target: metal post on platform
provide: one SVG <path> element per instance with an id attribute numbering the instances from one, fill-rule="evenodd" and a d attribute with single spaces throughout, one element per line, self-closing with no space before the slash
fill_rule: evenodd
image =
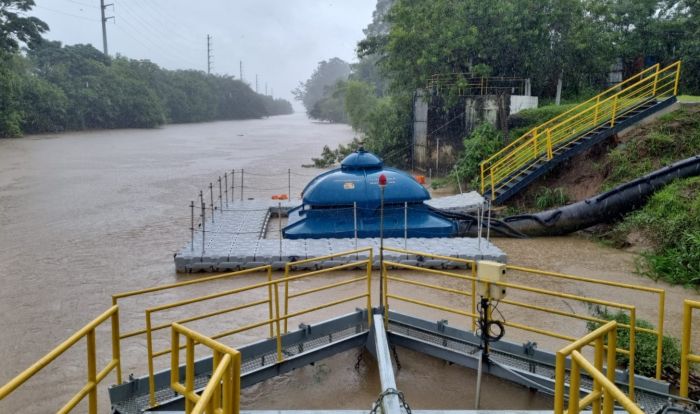
<path id="1" fill-rule="evenodd" d="M 486 200 L 487 204 L 486 208 L 488 209 L 487 228 L 487 234 L 486 239 L 487 243 L 487 247 L 490 246 L 490 232 L 491 212 L 491 204 L 490 200 Z"/>
<path id="2" fill-rule="evenodd" d="M 407 247 L 407 242 L 408 222 L 408 204 L 406 201 L 404 204 L 404 248 L 406 251 Z"/>
<path id="3" fill-rule="evenodd" d="M 228 177 L 227 179 L 228 175 L 226 171 L 225 170 L 224 179 L 224 188 L 226 205 L 228 208 Z"/>
<path id="4" fill-rule="evenodd" d="M 190 205 L 191 211 L 191 229 L 190 227 L 191 233 L 191 251 L 193 251 L 194 247 L 194 201 L 191 201 Z"/>
<path id="5" fill-rule="evenodd" d="M 220 213 L 223 209 L 222 190 L 222 181 L 220 176 L 218 177 L 219 191 L 219 195 Z"/>
<path id="6" fill-rule="evenodd" d="M 291 169 L 288 169 L 288 197 L 290 201 L 292 197 L 291 192 Z"/>
<path id="7" fill-rule="evenodd" d="M 212 212 L 211 217 L 212 215 L 212 223 L 214 223 L 214 213 L 215 205 L 214 207 L 213 188 L 213 183 L 210 182 L 209 188 L 210 190 L 210 199 Z"/>
<path id="8" fill-rule="evenodd" d="M 231 200 L 232 204 L 234 202 L 235 192 L 235 169 L 232 169 L 231 182 Z"/>
<path id="9" fill-rule="evenodd" d="M 358 247 L 358 237 L 357 216 L 357 202 L 353 202 L 353 211 L 354 229 L 355 249 L 356 251 Z"/>
<path id="10" fill-rule="evenodd" d="M 385 175 L 381 174 L 378 181 L 380 188 L 380 259 L 379 263 L 380 271 L 380 277 L 379 281 L 380 291 L 380 305 L 379 310 L 380 314 L 384 314 L 384 291 L 383 287 L 384 283 L 384 258 L 383 254 L 384 224 L 384 191 L 386 186 L 387 180 Z"/>
<path id="11" fill-rule="evenodd" d="M 278 217 L 279 237 L 279 250 L 280 262 L 282 259 L 282 230 L 281 209 L 281 202 L 278 202 L 278 208 L 277 213 Z"/>
<path id="12" fill-rule="evenodd" d="M 477 234 L 478 250 L 481 251 L 481 224 L 482 226 L 481 220 L 482 214 L 481 212 L 483 204 L 477 207 Z"/>
<path id="13" fill-rule="evenodd" d="M 203 204 L 204 202 L 203 196 L 203 192 L 204 191 L 200 190 L 199 195 L 200 200 L 200 204 Z"/>
<path id="14" fill-rule="evenodd" d="M 206 216 L 205 212 L 206 210 L 206 206 L 204 202 L 202 202 L 201 205 L 201 216 L 202 222 L 201 220 L 202 226 L 202 255 L 204 254 L 205 250 L 205 236 Z"/>
<path id="15" fill-rule="evenodd" d="M 243 201 L 244 197 L 244 169 L 241 169 L 241 176 L 240 187 L 240 191 L 241 195 L 240 196 L 240 200 Z"/>

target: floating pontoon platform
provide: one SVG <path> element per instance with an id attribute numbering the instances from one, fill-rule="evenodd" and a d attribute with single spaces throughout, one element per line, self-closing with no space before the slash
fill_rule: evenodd
<path id="1" fill-rule="evenodd" d="M 268 230 L 269 221 L 278 219 L 278 215 L 285 217 L 290 210 L 297 206 L 298 202 L 268 200 L 243 200 L 220 205 L 214 213 L 212 222 L 211 216 L 205 217 L 204 228 L 200 225 L 193 233 L 192 241 L 175 255 L 175 264 L 177 272 L 209 272 L 234 271 L 270 264 L 277 269 L 282 269 L 285 262 L 321 257 L 354 249 L 358 246 L 374 246 L 377 267 L 378 261 L 379 238 L 362 238 L 282 239 L 279 231 L 271 234 Z M 466 259 L 506 262 L 506 254 L 487 239 L 457 237 L 437 238 L 410 238 L 384 238 L 384 246 L 416 251 L 429 251 L 436 255 Z M 471 212 L 483 204 L 483 198 L 475 192 L 432 199 L 425 203 L 432 207 L 459 212 Z M 422 260 L 422 257 L 395 253 L 384 253 L 387 260 L 429 268 L 449 268 L 457 265 L 448 260 Z M 313 263 L 314 268 L 335 266 L 343 263 L 335 261 Z M 349 261 L 355 258 L 349 257 L 341 260 Z"/>

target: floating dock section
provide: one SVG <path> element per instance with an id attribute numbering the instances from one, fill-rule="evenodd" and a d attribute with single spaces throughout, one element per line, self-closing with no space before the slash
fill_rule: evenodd
<path id="1" fill-rule="evenodd" d="M 286 216 L 287 212 L 298 205 L 299 201 L 253 200 L 243 200 L 218 207 L 211 218 L 211 211 L 206 212 L 204 223 L 195 224 L 191 241 L 175 255 L 175 264 L 177 272 L 210 272 L 233 271 L 271 264 L 276 268 L 282 269 L 285 262 L 325 256 L 369 246 L 375 247 L 375 266 L 378 267 L 380 238 L 281 239 L 281 232 L 277 226 L 270 230 L 273 221 Z M 467 259 L 506 261 L 505 253 L 485 238 L 384 238 L 384 246 L 417 251 L 428 251 L 438 255 Z M 483 204 L 483 198 L 474 192 L 460 195 L 430 199 L 428 205 L 463 212 L 474 211 Z M 443 260 L 423 260 L 421 256 L 384 252 L 387 260 L 429 268 L 447 268 L 457 266 L 454 262 Z M 320 264 L 314 263 L 313 268 L 335 266 L 344 262 L 335 259 Z M 349 261 L 356 258 L 348 257 L 341 260 Z"/>

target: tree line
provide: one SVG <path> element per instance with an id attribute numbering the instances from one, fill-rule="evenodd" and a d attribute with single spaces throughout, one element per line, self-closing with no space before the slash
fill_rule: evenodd
<path id="1" fill-rule="evenodd" d="M 434 74 L 451 74 L 455 78 L 441 89 L 441 98 L 448 103 L 455 101 L 469 76 L 505 76 L 531 79 L 532 93 L 545 102 L 553 98 L 559 81 L 563 83 L 563 100 L 573 102 L 592 96 L 608 86 L 608 76 L 614 64 L 621 63 L 624 78 L 656 63 L 664 65 L 680 59 L 683 63 L 680 91 L 686 94 L 700 94 L 700 2 L 693 0 L 499 0 L 486 2 L 479 0 L 378 0 L 372 21 L 364 31 L 365 37 L 357 46 L 358 63 L 350 65 L 350 74 L 325 88 L 325 97 L 341 97 L 349 123 L 364 136 L 366 146 L 378 152 L 391 163 L 405 166 L 410 156 L 412 103 L 417 90 L 425 89 Z M 323 113 L 323 100 L 319 100 L 320 109 L 309 114 Z"/>
<path id="2" fill-rule="evenodd" d="M 147 128 L 169 123 L 179 123 L 258 118 L 273 115 L 293 113 L 292 106 L 288 101 L 258 94 L 245 83 L 230 76 L 212 75 L 192 70 L 166 70 L 149 61 L 107 56 L 90 45 L 64 45 L 43 39 L 41 35 L 49 27 L 37 18 L 23 16 L 21 12 L 31 10 L 33 0 L 0 0 L 0 136 L 17 136 L 27 133 L 55 132 L 69 130 L 112 128 Z"/>

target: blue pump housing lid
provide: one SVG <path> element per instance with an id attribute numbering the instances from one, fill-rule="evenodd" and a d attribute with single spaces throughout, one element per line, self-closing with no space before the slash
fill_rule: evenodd
<path id="1" fill-rule="evenodd" d="M 361 149 L 344 159 L 339 169 L 332 170 L 313 179 L 305 188 L 303 194 L 303 203 L 312 208 L 316 207 L 351 206 L 355 201 L 361 208 L 379 208 L 381 191 L 378 182 L 380 174 L 384 174 L 388 180 L 384 192 L 384 204 L 405 203 L 403 202 L 415 203 L 430 199 L 428 191 L 411 176 L 405 172 L 392 168 L 384 167 L 381 159 L 375 155 Z"/>
<path id="2" fill-rule="evenodd" d="M 361 146 L 358 150 L 345 157 L 341 163 L 341 170 L 366 169 L 379 169 L 383 167 L 383 161 L 379 157 L 372 153 L 366 151 Z"/>

